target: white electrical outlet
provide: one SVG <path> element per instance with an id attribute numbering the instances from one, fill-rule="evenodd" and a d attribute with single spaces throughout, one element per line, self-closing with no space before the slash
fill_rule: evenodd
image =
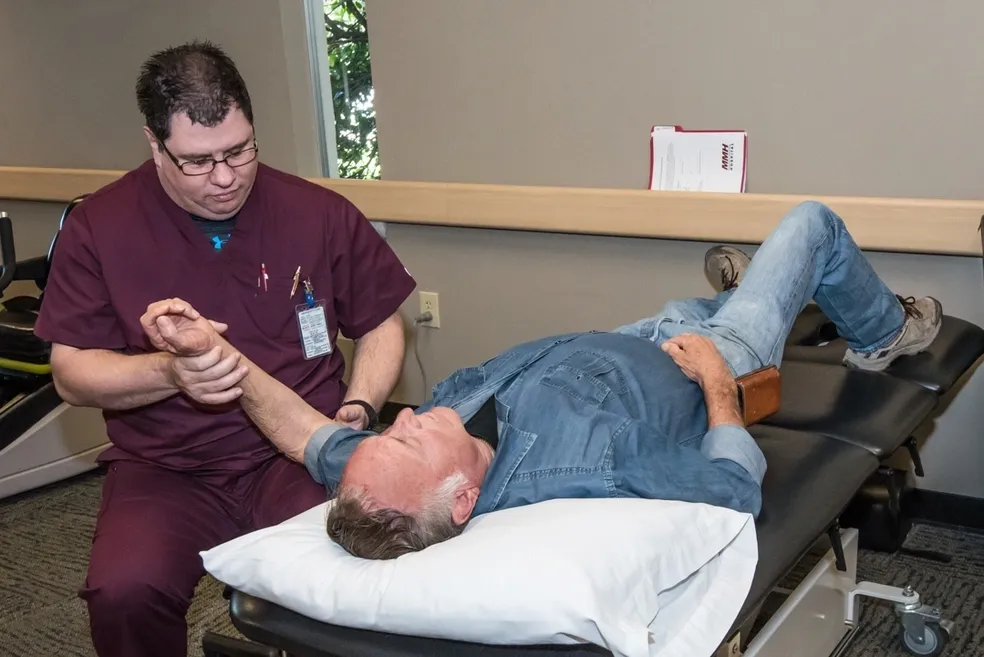
<path id="1" fill-rule="evenodd" d="M 426 326 L 434 328 L 440 328 L 440 321 L 438 293 L 434 292 L 425 292 L 423 291 L 419 293 L 420 309 L 420 314 L 431 313 L 432 317 L 431 321 L 425 321 L 420 323 L 421 326 Z"/>

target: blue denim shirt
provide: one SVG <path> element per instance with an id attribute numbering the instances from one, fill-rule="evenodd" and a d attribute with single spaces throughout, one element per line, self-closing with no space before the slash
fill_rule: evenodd
<path id="1" fill-rule="evenodd" d="M 466 422 L 494 394 L 500 439 L 474 511 L 474 515 L 555 498 L 635 497 L 700 502 L 757 515 L 761 508 L 761 484 L 766 467 L 763 453 L 742 425 L 720 425 L 709 430 L 702 390 L 685 376 L 671 358 L 649 340 L 626 334 L 590 332 L 549 337 L 521 344 L 480 365 L 459 370 L 435 386 L 432 399 L 417 409 L 418 414 L 434 406 L 452 407 Z M 372 433 L 330 424 L 314 434 L 305 451 L 305 464 L 313 477 L 334 491 L 348 457 L 360 441 Z"/>

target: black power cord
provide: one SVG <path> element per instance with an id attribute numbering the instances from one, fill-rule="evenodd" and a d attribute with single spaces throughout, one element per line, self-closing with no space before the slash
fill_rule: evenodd
<path id="1" fill-rule="evenodd" d="M 421 314 L 416 317 L 413 322 L 413 327 L 414 353 L 421 373 L 423 384 L 423 395 L 425 400 L 429 397 L 429 392 L 425 370 L 419 352 L 419 333 L 417 329 L 420 325 L 433 319 L 432 313 L 428 311 Z"/>

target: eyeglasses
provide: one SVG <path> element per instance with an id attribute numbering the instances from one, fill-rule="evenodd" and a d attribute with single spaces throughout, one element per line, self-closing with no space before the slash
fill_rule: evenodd
<path id="1" fill-rule="evenodd" d="M 255 137 L 252 147 L 242 149 L 229 155 L 225 158 L 217 160 L 213 158 L 205 158 L 182 163 L 170 152 L 161 140 L 157 141 L 161 148 L 185 176 L 197 176 L 206 175 L 212 172 L 217 164 L 224 163 L 233 168 L 240 167 L 252 162 L 258 156 L 258 147 Z"/>

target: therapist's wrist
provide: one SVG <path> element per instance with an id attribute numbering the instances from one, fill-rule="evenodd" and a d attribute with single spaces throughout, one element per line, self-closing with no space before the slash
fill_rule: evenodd
<path id="1" fill-rule="evenodd" d="M 165 386 L 172 391 L 176 392 L 180 390 L 174 368 L 175 355 L 167 352 L 158 352 L 151 354 L 147 354 L 147 358 L 151 361 L 151 369 L 158 375 Z"/>

